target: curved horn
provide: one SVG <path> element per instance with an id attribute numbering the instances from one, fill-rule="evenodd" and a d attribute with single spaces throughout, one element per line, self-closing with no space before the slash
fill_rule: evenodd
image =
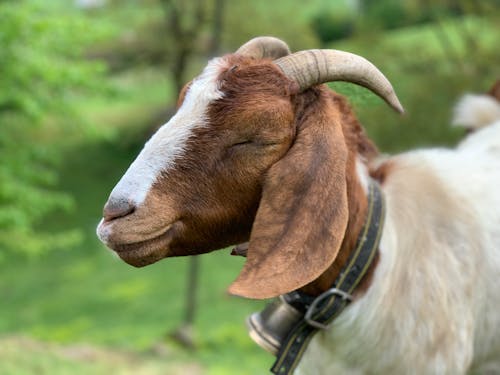
<path id="1" fill-rule="evenodd" d="M 256 37 L 241 46 L 236 52 L 236 54 L 252 57 L 259 59 L 266 58 L 277 59 L 290 54 L 290 50 L 287 44 L 281 40 L 273 37 Z"/>
<path id="2" fill-rule="evenodd" d="M 282 57 L 273 62 L 279 66 L 286 76 L 298 83 L 301 91 L 318 84 L 336 81 L 344 81 L 354 83 L 367 88 L 382 98 L 394 109 L 400 113 L 405 112 L 397 97 L 391 84 L 388 80 L 374 65 L 364 58 L 360 56 L 346 52 L 335 50 L 307 50 L 298 52 L 288 56 Z"/>

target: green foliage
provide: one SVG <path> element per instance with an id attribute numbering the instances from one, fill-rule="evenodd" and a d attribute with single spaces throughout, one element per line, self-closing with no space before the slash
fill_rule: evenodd
<path id="1" fill-rule="evenodd" d="M 77 119 L 72 109 L 81 91 L 98 88 L 96 77 L 104 70 L 100 64 L 86 62 L 81 59 L 83 46 L 92 40 L 90 26 L 83 17 L 68 11 L 62 17 L 60 8 L 54 2 L 26 1 L 0 2 L 0 74 L 2 88 L 0 92 L 0 197 L 0 247 L 3 257 L 12 252 L 33 255 L 50 249 L 68 246 L 78 240 L 79 234 L 75 230 L 64 233 L 40 233 L 35 229 L 48 212 L 61 209 L 67 210 L 73 205 L 69 194 L 53 190 L 58 178 L 54 166 L 58 156 L 58 146 L 55 141 L 57 137 L 61 137 Z"/>
<path id="2" fill-rule="evenodd" d="M 0 113 L 12 112 L 38 120 L 50 111 L 65 111 L 77 93 L 71 91 L 86 88 L 97 88 L 95 79 L 89 79 L 102 70 L 102 65 L 81 61 L 83 48 L 92 41 L 92 25 L 80 15 L 67 11 L 61 15 L 61 8 L 45 2 L 24 0 L 13 2 L 1 2 L 0 7 L 0 42 L 3 52 L 0 54 L 2 85 L 9 89 L 0 91 Z"/>
<path id="3" fill-rule="evenodd" d="M 246 41 L 258 35 L 272 35 L 287 41 L 293 50 L 297 50 L 318 47 L 318 41 L 313 31 L 309 26 L 312 14 L 323 1 L 319 0 L 311 0 L 306 3 L 300 0 L 274 0 L 271 7 L 268 0 L 257 0 L 251 1 L 237 0 L 226 2 L 223 37 L 222 38 L 226 45 L 226 50 L 233 51 Z"/>
<path id="4" fill-rule="evenodd" d="M 357 2 L 359 13 L 356 29 L 365 32 L 370 32 L 374 30 L 389 30 L 423 24 L 430 24 L 439 20 L 454 18 L 458 18 L 472 15 L 481 16 L 490 15 L 498 12 L 499 6 L 498 0 L 486 0 L 482 1 L 470 0 L 403 0 L 359 0 Z"/>
<path id="5" fill-rule="evenodd" d="M 399 0 L 381 0 L 368 2 L 367 7 L 369 7 L 368 12 L 368 18 L 379 24 L 383 29 L 391 29 L 401 27 L 411 23 L 411 19 L 403 2 Z"/>
<path id="6" fill-rule="evenodd" d="M 498 78 L 498 65 L 500 61 L 500 52 L 497 46 L 500 30 L 495 27 L 496 19 L 493 13 L 491 18 L 471 16 L 450 19 L 445 21 L 393 30 L 337 43 L 328 47 L 349 50 L 368 58 L 378 66 L 391 81 L 406 111 L 405 116 L 397 116 L 384 105 L 381 100 L 365 89 L 342 83 L 337 83 L 332 86 L 351 100 L 361 121 L 367 129 L 369 135 L 383 152 L 398 152 L 417 147 L 453 145 L 463 136 L 463 130 L 450 126 L 452 108 L 458 98 L 465 92 L 485 92 Z"/>
<path id="7" fill-rule="evenodd" d="M 328 11 L 322 8 L 318 13 L 313 16 L 311 20 L 311 27 L 322 44 L 349 37 L 354 31 L 355 26 L 354 15 L 350 12 L 346 11 L 342 12 L 338 12 Z"/>

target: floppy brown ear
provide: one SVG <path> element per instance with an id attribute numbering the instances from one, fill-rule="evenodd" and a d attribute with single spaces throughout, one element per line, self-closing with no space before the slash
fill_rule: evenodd
<path id="1" fill-rule="evenodd" d="M 334 261 L 342 243 L 348 220 L 348 213 L 346 183 L 346 171 L 347 149 L 338 117 L 324 109 L 323 113 L 307 116 L 310 118 L 298 126 L 295 142 L 286 155 L 269 169 L 264 185 L 262 197 L 252 229 L 246 264 L 236 280 L 229 288 L 230 293 L 249 298 L 271 298 L 302 287 L 320 276 Z"/>

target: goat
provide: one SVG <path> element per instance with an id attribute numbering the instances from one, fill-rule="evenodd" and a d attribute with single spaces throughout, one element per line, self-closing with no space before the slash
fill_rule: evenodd
<path id="1" fill-rule="evenodd" d="M 500 80 L 498 80 L 486 94 L 466 94 L 459 100 L 454 109 L 453 124 L 457 126 L 462 126 L 471 132 L 493 124 L 495 122 L 500 120 Z"/>
<path id="2" fill-rule="evenodd" d="M 496 130 L 500 125 L 500 80 L 498 80 L 486 94 L 466 94 L 459 100 L 454 109 L 453 120 L 454 125 L 464 127 L 470 135 L 459 144 L 458 148 L 473 148 L 478 152 L 483 150 L 489 153 L 496 153 L 500 156 L 500 146 L 495 142 Z M 485 142 L 489 137 L 494 142 Z"/>
<path id="3" fill-rule="evenodd" d="M 500 157 L 485 146 L 500 146 L 500 124 L 488 128 L 492 133 L 486 138 L 476 132 L 483 145 L 478 155 L 475 148 L 416 150 L 377 161 L 377 148 L 367 137 L 345 99 L 320 83 L 337 80 L 349 81 L 371 89 L 399 112 L 403 110 L 389 82 L 375 66 L 359 56 L 333 50 L 309 50 L 291 54 L 285 42 L 267 37 L 250 40 L 235 53 L 211 60 L 203 71 L 180 92 L 178 111 L 149 141 L 110 194 L 97 230 L 99 238 L 126 262 L 138 268 L 168 257 L 200 254 L 249 241 L 245 265 L 229 291 L 235 295 L 258 299 L 271 298 L 296 290 L 316 297 L 331 287 L 352 253 L 368 211 L 368 187 L 372 179 L 378 181 L 385 198 L 386 214 L 376 257 L 347 307 L 326 330 L 321 330 L 312 338 L 295 372 L 301 374 L 464 374 L 470 371 L 500 373 L 500 294 L 497 290 L 500 264 Z"/>

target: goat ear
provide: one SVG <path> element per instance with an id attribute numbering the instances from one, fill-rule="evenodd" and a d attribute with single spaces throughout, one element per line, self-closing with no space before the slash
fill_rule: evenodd
<path id="1" fill-rule="evenodd" d="M 319 115 L 309 116 L 311 119 L 300 124 L 294 144 L 285 156 L 269 169 L 264 185 L 262 196 L 253 226 L 245 265 L 235 282 L 229 288 L 229 293 L 249 298 L 271 298 L 291 291 L 310 283 L 326 270 L 334 261 L 340 248 L 348 222 L 348 212 L 346 182 L 346 170 L 347 148 L 339 120 L 335 115 L 323 113 Z"/>

